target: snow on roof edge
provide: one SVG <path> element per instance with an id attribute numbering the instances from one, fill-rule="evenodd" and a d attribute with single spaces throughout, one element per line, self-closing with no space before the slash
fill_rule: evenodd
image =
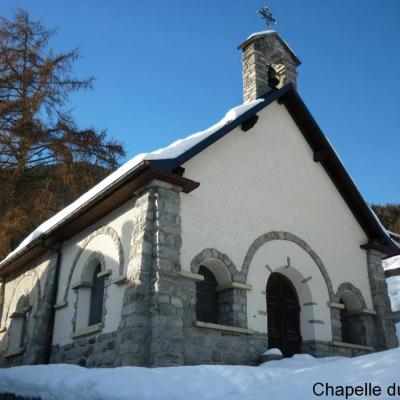
<path id="1" fill-rule="evenodd" d="M 148 153 L 140 153 L 129 160 L 120 167 L 78 198 L 73 202 L 45 221 L 33 231 L 12 251 L 0 262 L 0 269 L 7 261 L 23 252 L 32 242 L 49 232 L 55 227 L 72 215 L 79 209 L 102 192 L 111 186 L 117 181 L 132 172 L 142 161 L 149 160 L 156 160 L 176 158 L 185 152 L 216 132 L 228 123 L 232 122 L 258 104 L 266 100 L 262 98 L 235 107 L 229 110 L 222 119 L 210 127 L 202 131 L 197 132 L 174 142 L 167 146 Z"/>
<path id="2" fill-rule="evenodd" d="M 400 234 L 389 230 L 387 230 L 388 234 L 397 238 L 400 239 Z"/>
<path id="3" fill-rule="evenodd" d="M 265 31 L 255 32 L 253 33 L 247 37 L 246 41 L 247 41 L 255 37 L 260 36 L 266 34 L 276 33 L 276 31 L 274 30 L 263 30 Z"/>
<path id="4" fill-rule="evenodd" d="M 392 242 L 396 245 L 396 247 L 400 248 L 400 247 L 396 241 L 391 237 L 391 232 L 386 229 L 375 212 L 369 204 L 368 205 L 368 206 L 372 214 L 378 223 L 385 234 L 389 239 Z"/>

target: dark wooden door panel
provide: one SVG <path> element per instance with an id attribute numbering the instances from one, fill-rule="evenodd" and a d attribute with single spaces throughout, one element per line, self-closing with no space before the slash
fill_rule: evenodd
<path id="1" fill-rule="evenodd" d="M 268 281 L 267 288 L 267 304 L 268 326 L 268 332 L 269 348 L 279 348 L 286 357 L 300 352 L 301 339 L 299 314 L 300 308 L 296 291 L 291 282 L 284 276 L 277 273 L 272 273 Z"/>

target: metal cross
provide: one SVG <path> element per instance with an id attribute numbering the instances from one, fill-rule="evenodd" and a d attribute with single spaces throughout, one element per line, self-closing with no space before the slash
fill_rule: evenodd
<path id="1" fill-rule="evenodd" d="M 257 10 L 257 11 L 262 17 L 265 20 L 267 28 L 268 28 L 272 25 L 276 24 L 277 22 L 277 21 L 269 10 L 269 6 L 267 5 L 265 5 L 265 6 Z"/>

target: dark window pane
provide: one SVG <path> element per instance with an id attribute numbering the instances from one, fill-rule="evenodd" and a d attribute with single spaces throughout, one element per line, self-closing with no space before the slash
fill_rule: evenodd
<path id="1" fill-rule="evenodd" d="M 23 295 L 18 301 L 16 308 L 16 311 L 19 312 L 26 311 L 26 310 L 29 306 L 29 300 L 27 296 Z"/>
<path id="2" fill-rule="evenodd" d="M 19 344 L 20 347 L 24 347 L 26 334 L 27 334 L 27 322 L 28 314 L 29 300 L 27 296 L 23 295 L 19 300 L 17 304 L 16 311 L 19 312 L 24 312 L 23 318 L 22 316 L 21 318 L 22 320 L 18 326 L 20 327 L 20 331 L 16 334 L 20 335 Z"/>
<path id="3" fill-rule="evenodd" d="M 347 309 L 345 308 L 340 310 L 341 331 L 342 333 L 342 342 L 350 343 L 351 342 L 350 337 L 349 323 L 347 315 Z M 344 303 L 341 299 L 340 303 L 344 305 Z"/>
<path id="4" fill-rule="evenodd" d="M 21 335 L 20 340 L 20 347 L 23 348 L 25 344 L 25 338 L 27 334 L 27 314 L 26 312 L 24 316 L 22 319 Z"/>
<path id="5" fill-rule="evenodd" d="M 89 325 L 100 323 L 102 320 L 103 307 L 104 295 L 104 276 L 100 277 L 100 278 L 96 275 L 101 272 L 101 266 L 99 263 L 94 272 L 93 277 L 93 286 L 91 290 L 90 306 L 89 319 Z"/>
<path id="6" fill-rule="evenodd" d="M 217 281 L 213 273 L 207 268 L 203 266 L 200 266 L 198 273 L 204 276 L 204 281 L 200 281 L 196 282 L 196 296 L 197 300 L 196 305 L 196 317 L 198 321 L 209 322 L 214 323 L 218 323 L 218 292 L 216 291 L 217 285 L 218 287 Z"/>

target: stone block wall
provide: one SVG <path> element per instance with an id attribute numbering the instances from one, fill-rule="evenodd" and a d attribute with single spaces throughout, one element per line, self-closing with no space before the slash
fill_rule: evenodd
<path id="1" fill-rule="evenodd" d="M 232 286 L 222 287 L 219 293 L 219 309 L 221 318 L 219 324 L 237 328 L 230 330 L 220 326 L 200 325 L 196 319 L 196 283 L 190 277 L 181 275 L 180 254 L 181 245 L 180 188 L 163 182 L 153 181 L 135 194 L 135 209 L 128 267 L 125 281 L 117 283 L 123 285 L 124 291 L 120 323 L 116 331 L 109 333 L 94 333 L 74 339 L 70 344 L 52 347 L 51 363 L 73 363 L 88 367 L 115 367 L 125 365 L 154 366 L 174 366 L 206 363 L 225 364 L 257 364 L 259 357 L 268 347 L 267 335 L 249 331 L 247 327 L 247 292 L 243 288 Z M 366 343 L 359 344 L 382 349 L 393 347 L 397 344 L 384 275 L 379 254 L 371 251 L 368 255 L 369 274 L 376 316 L 364 314 L 354 316 L 355 324 L 366 329 L 358 334 L 366 336 Z M 3 365 L 45 363 L 46 346 L 49 336 L 50 311 L 53 305 L 57 259 L 54 252 L 48 265 L 47 276 L 33 320 L 30 324 L 30 335 L 25 353 L 6 359 L 1 358 Z M 369 353 L 367 348 L 341 344 L 340 310 L 331 308 L 333 342 L 307 341 L 302 344 L 302 350 L 319 357 L 333 355 L 354 356 Z M 231 276 L 237 282 L 245 283 L 245 279 L 237 272 Z M 0 305 L 3 300 L 4 286 L 0 283 Z M 211 258 L 217 255 L 211 251 Z M 7 279 L 17 279 L 17 275 Z M 117 284 L 110 281 L 106 284 Z"/>
<path id="2" fill-rule="evenodd" d="M 247 328 L 247 304 L 246 291 L 242 289 L 233 288 L 229 288 L 220 291 L 218 298 L 219 306 L 219 310 L 218 315 L 220 316 L 219 323 L 225 325 L 231 325 L 233 326 Z"/>
<path id="3" fill-rule="evenodd" d="M 73 343 L 62 346 L 53 346 L 51 362 L 64 362 L 84 365 L 90 367 L 130 365 L 147 366 L 183 365 L 183 303 L 179 294 L 180 248 L 181 244 L 180 229 L 180 188 L 155 180 L 136 193 L 134 230 L 132 234 L 129 262 L 126 279 L 124 283 L 125 290 L 121 312 L 121 320 L 116 332 L 102 334 L 98 333 L 74 339 Z"/>
<path id="4" fill-rule="evenodd" d="M 376 348 L 378 350 L 383 350 L 393 348 L 398 346 L 398 341 L 392 316 L 391 306 L 384 271 L 382 265 L 382 259 L 385 255 L 375 250 L 368 250 L 367 257 L 368 273 L 374 309 L 376 312 L 376 335 L 377 339 Z"/>
<path id="5" fill-rule="evenodd" d="M 267 343 L 267 336 L 263 334 L 253 334 L 249 335 L 245 334 L 225 332 L 207 328 L 186 327 L 185 332 L 185 346 L 184 361 L 185 365 L 208 364 L 233 364 L 258 365 L 258 360 L 262 353 L 268 348 Z"/>
<path id="6" fill-rule="evenodd" d="M 276 32 L 275 34 L 261 35 L 255 38 L 247 45 L 243 49 L 243 101 L 251 101 L 261 97 L 268 91 L 272 89 L 269 84 L 269 65 L 277 63 L 283 64 L 286 69 L 286 76 L 283 84 L 292 83 L 295 87 L 297 74 L 296 67 L 296 62 L 291 55 Z"/>
<path id="7" fill-rule="evenodd" d="M 311 341 L 306 341 L 302 343 L 301 351 L 304 353 L 310 354 L 317 357 L 341 356 L 346 357 L 354 357 L 369 354 L 373 351 L 371 350 L 359 348 L 355 346 L 344 346 L 336 345 L 331 342 L 313 340 Z"/>
<path id="8" fill-rule="evenodd" d="M 151 280 L 153 264 L 152 243 L 153 238 L 154 210 L 152 196 L 150 190 L 143 190 L 134 194 L 134 205 L 131 217 L 133 222 L 133 228 L 130 245 L 129 261 L 126 278 L 118 283 L 124 290 L 122 308 L 118 311 L 121 316 L 120 322 L 116 331 L 108 333 L 93 333 L 73 339 L 73 342 L 62 346 L 56 345 L 52 347 L 51 363 L 59 362 L 77 364 L 89 367 L 113 367 L 127 365 L 147 366 L 149 357 L 150 331 L 150 304 Z M 106 285 L 117 284 L 106 278 Z M 107 318 L 107 310 L 104 310 L 104 318 Z M 103 294 L 107 296 L 107 288 Z"/>
<path id="9" fill-rule="evenodd" d="M 263 334 L 230 332 L 206 327 L 197 327 L 195 306 L 196 302 L 196 287 L 194 281 L 183 277 L 179 278 L 178 292 L 183 304 L 183 362 L 185 365 L 208 364 L 249 364 L 254 365 L 258 363 L 258 358 L 268 347 L 268 342 L 267 335 Z M 224 294 L 223 300 L 227 300 L 228 314 L 221 314 L 229 319 L 220 321 L 221 324 L 243 328 L 247 328 L 247 316 L 241 317 L 244 312 L 243 310 L 246 306 L 246 291 L 238 289 L 228 289 Z M 232 307 L 235 304 L 240 305 L 240 310 L 234 311 Z"/>

